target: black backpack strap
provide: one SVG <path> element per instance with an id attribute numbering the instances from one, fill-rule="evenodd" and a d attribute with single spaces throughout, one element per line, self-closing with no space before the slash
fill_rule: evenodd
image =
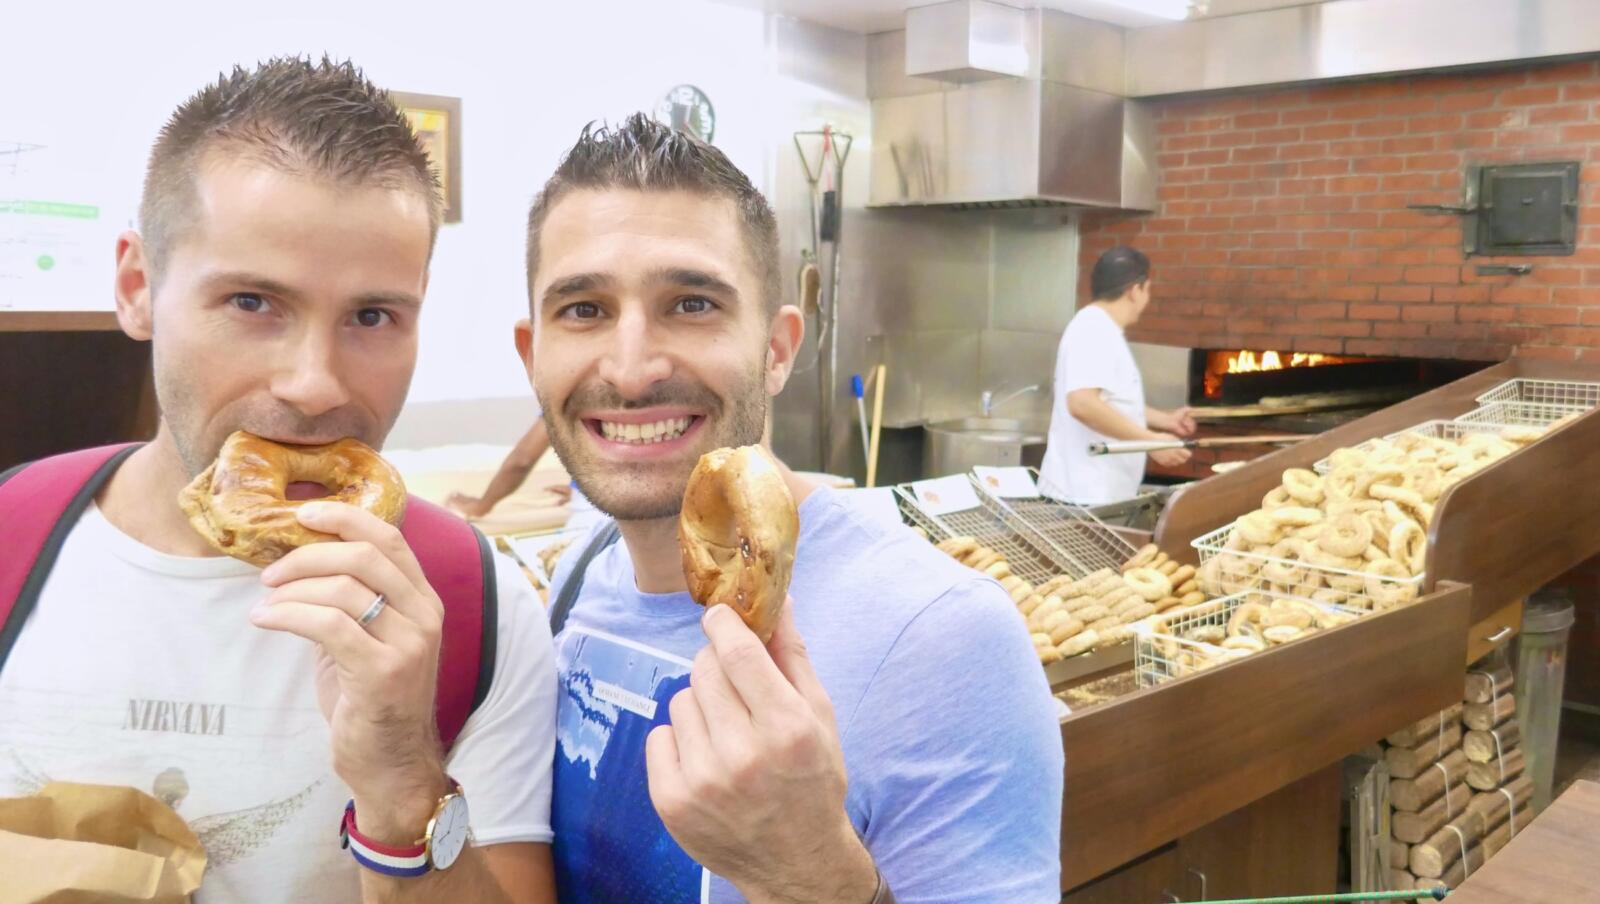
<path id="1" fill-rule="evenodd" d="M 576 561 L 550 608 L 551 634 L 555 636 L 560 634 L 581 591 L 587 569 L 593 559 L 606 548 L 616 542 L 621 533 L 615 521 L 609 521 L 595 535 Z"/>
<path id="2" fill-rule="evenodd" d="M 471 706 L 471 711 L 476 711 L 486 698 L 491 688 L 496 663 L 498 646 L 498 603 L 497 574 L 494 562 L 494 550 L 488 538 L 474 526 L 473 530 L 478 542 L 483 583 L 481 636 L 477 682 Z"/>
<path id="3" fill-rule="evenodd" d="M 25 462 L 14 466 L 0 474 L 0 486 L 2 486 L 11 478 L 22 471 L 29 463 Z"/>

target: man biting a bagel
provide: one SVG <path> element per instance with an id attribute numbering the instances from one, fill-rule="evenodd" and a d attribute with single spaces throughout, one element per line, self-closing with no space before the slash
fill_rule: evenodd
<path id="1" fill-rule="evenodd" d="M 441 210 L 437 182 L 402 112 L 349 63 L 279 59 L 221 76 L 176 109 L 151 152 L 138 230 L 118 238 L 115 286 L 119 322 L 129 337 L 151 343 L 161 421 L 157 438 L 97 471 L 111 475 L 81 514 L 59 523 L 31 603 L 15 607 L 0 636 L 0 798 L 30 794 L 51 780 L 133 786 L 176 808 L 207 849 L 207 870 L 196 900 L 218 902 L 545 902 L 553 899 L 548 816 L 555 686 L 549 632 L 537 600 L 515 566 L 480 551 L 469 531 L 458 562 L 412 544 L 419 517 L 444 525 L 427 537 L 460 541 L 465 526 L 413 499 L 399 528 L 360 508 L 329 500 L 299 506 L 297 521 L 323 540 L 253 563 L 219 555 L 213 544 L 238 538 L 201 536 L 179 505 L 179 491 L 235 446 L 302 450 L 287 458 L 318 457 L 315 446 L 355 440 L 379 448 L 402 407 L 416 361 L 418 322 Z M 460 670 L 441 640 L 447 607 L 483 606 L 478 664 L 467 675 L 483 693 L 447 751 L 435 720 L 436 695 Z M 32 555 L 6 539 L 64 485 L 51 478 L 87 452 L 23 468 L 0 489 L 0 556 Z M 315 460 L 274 475 L 271 455 L 229 451 L 215 473 L 253 474 L 280 510 L 285 481 L 355 482 L 382 478 L 371 466 L 356 474 L 318 473 Z M 481 597 L 429 582 L 439 573 L 481 580 Z"/>
<path id="2" fill-rule="evenodd" d="M 1024 627 L 1000 587 L 950 561 L 908 530 L 884 530 L 851 512 L 836 493 L 781 470 L 800 515 L 790 597 L 766 645 L 727 605 L 702 608 L 688 594 L 678 528 L 686 486 L 704 452 L 761 443 L 769 401 L 785 386 L 804 332 L 801 312 L 781 303 L 776 223 L 766 201 L 720 151 L 639 115 L 618 126 L 587 129 L 532 205 L 528 227 L 529 317 L 516 334 L 557 452 L 595 506 L 615 519 L 566 553 L 552 595 L 560 686 L 552 821 L 558 889 L 563 902 L 678 901 L 861 904 L 877 901 L 1028 904 L 1058 901 L 1062 752 L 1053 703 Z"/>

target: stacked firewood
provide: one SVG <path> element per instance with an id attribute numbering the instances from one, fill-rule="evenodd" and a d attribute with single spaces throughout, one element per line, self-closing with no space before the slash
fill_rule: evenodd
<path id="1" fill-rule="evenodd" d="M 1385 757 L 1390 773 L 1389 795 L 1391 804 L 1390 883 L 1392 889 L 1452 889 L 1508 843 L 1531 819 L 1532 782 L 1526 775 L 1509 669 L 1497 665 L 1467 672 L 1462 702 L 1388 736 Z"/>

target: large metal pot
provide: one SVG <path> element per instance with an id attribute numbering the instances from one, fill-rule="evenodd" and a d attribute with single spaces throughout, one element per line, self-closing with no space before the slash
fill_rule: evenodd
<path id="1" fill-rule="evenodd" d="M 1036 467 L 1042 462 L 1046 442 L 1045 431 L 1040 425 L 1013 419 L 975 417 L 935 423 L 927 426 L 923 457 L 923 475 L 933 477 L 965 472 L 975 465 L 1004 467 L 1022 465 Z"/>

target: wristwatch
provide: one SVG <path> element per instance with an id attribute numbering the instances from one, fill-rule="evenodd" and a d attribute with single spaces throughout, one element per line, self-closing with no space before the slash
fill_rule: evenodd
<path id="1" fill-rule="evenodd" d="M 357 825 L 354 799 L 347 803 L 340 826 L 341 848 L 348 848 L 359 865 L 381 874 L 396 877 L 417 877 L 435 869 L 446 870 L 458 859 L 469 839 L 469 817 L 467 803 L 459 783 L 451 780 L 453 790 L 439 799 L 422 837 L 411 846 L 401 847 L 379 843 L 361 834 Z"/>

